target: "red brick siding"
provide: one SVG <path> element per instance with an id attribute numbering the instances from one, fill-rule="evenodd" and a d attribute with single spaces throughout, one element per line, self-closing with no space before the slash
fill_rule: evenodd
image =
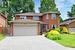
<path id="1" fill-rule="evenodd" d="M 27 16 L 27 19 L 31 19 L 32 21 L 33 17 L 34 16 Z"/>
<path id="2" fill-rule="evenodd" d="M 44 22 L 46 22 L 46 15 L 43 15 L 42 20 Z"/>
<path id="3" fill-rule="evenodd" d="M 40 23 L 36 23 L 38 24 L 37 28 L 37 32 L 39 36 L 40 34 Z"/>
<path id="4" fill-rule="evenodd" d="M 49 20 L 48 23 L 49 28 L 52 28 L 52 25 L 54 24 L 58 25 L 56 26 L 59 27 L 59 23 L 60 15 L 56 14 L 56 19 L 52 19 L 50 12 L 48 15 Z M 42 21 L 45 22 L 47 21 L 46 16 L 46 14 L 42 16 Z"/>
<path id="5" fill-rule="evenodd" d="M 0 33 L 2 33 L 3 29 L 2 28 L 6 29 L 7 25 L 8 26 L 7 22 L 7 18 L 3 15 L 0 14 Z"/>
<path id="6" fill-rule="evenodd" d="M 49 28 L 52 28 L 52 25 L 55 24 L 56 24 L 58 28 L 59 24 L 59 15 L 56 15 L 56 19 L 52 19 L 51 14 L 47 15 L 49 16 Z"/>
<path id="7" fill-rule="evenodd" d="M 0 33 L 2 33 L 2 27 L 0 27 Z"/>
<path id="8" fill-rule="evenodd" d="M 18 15 L 16 15 L 16 20 L 19 20 L 20 18 L 20 16 Z"/>
<path id="9" fill-rule="evenodd" d="M 41 16 L 39 16 L 39 21 L 43 21 L 43 17 Z"/>
<path id="10" fill-rule="evenodd" d="M 42 21 L 45 23 L 46 23 L 46 14 L 42 16 Z M 44 28 L 43 26 L 43 31 L 46 32 L 47 30 L 46 29 L 46 25 L 47 24 L 43 24 Z"/>
<path id="11" fill-rule="evenodd" d="M 27 19 L 33 20 L 33 16 L 26 16 Z M 16 17 L 16 20 L 20 19 L 20 16 L 18 14 Z M 39 17 L 39 22 L 40 20 L 40 15 Z"/>
<path id="12" fill-rule="evenodd" d="M 13 22 L 11 25 L 11 34 L 13 37 L 13 30 L 14 26 L 13 28 Z"/>

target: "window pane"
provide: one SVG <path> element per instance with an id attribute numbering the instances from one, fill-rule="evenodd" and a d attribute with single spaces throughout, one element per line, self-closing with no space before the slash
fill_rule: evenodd
<path id="1" fill-rule="evenodd" d="M 39 20 L 39 16 L 33 16 L 33 20 Z"/>
<path id="2" fill-rule="evenodd" d="M 26 18 L 26 16 L 22 15 L 21 14 L 20 19 L 25 20 Z"/>
<path id="3" fill-rule="evenodd" d="M 51 15 L 52 19 L 56 19 L 56 14 L 53 14 Z"/>

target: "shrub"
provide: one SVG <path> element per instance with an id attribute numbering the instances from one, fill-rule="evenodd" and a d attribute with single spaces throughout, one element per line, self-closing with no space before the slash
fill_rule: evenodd
<path id="1" fill-rule="evenodd" d="M 45 35 L 46 38 L 48 34 L 48 33 L 47 31 L 44 35 Z"/>
<path id="2" fill-rule="evenodd" d="M 60 28 L 56 28 L 55 31 L 56 29 L 59 33 L 60 32 Z"/>
<path id="3" fill-rule="evenodd" d="M 61 34 L 56 30 L 51 30 L 51 31 L 47 33 L 53 35 Z"/>
<path id="4" fill-rule="evenodd" d="M 65 27 L 64 26 L 62 32 L 68 34 L 69 32 L 67 28 Z"/>
<path id="5" fill-rule="evenodd" d="M 48 34 L 47 38 L 51 39 L 52 40 L 60 40 L 61 38 L 61 36 L 59 35 L 54 35 Z"/>
<path id="6" fill-rule="evenodd" d="M 51 31 L 46 33 L 45 36 L 46 37 L 52 40 L 60 40 L 61 38 L 60 33 L 56 30 L 55 29 L 51 30 Z"/>

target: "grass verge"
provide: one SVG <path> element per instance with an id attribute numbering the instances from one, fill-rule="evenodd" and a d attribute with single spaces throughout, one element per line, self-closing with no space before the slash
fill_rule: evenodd
<path id="1" fill-rule="evenodd" d="M 68 47 L 75 48 L 75 34 L 63 34 L 62 33 L 61 38 L 60 40 L 53 40 L 60 44 L 66 47 Z"/>
<path id="2" fill-rule="evenodd" d="M 0 34 L 0 41 L 6 37 L 2 34 Z"/>

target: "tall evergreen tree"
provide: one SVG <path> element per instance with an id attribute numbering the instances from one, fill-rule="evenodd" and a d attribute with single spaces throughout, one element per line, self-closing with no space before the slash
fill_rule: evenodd
<path id="1" fill-rule="evenodd" d="M 71 12 L 68 12 L 68 16 L 71 17 L 75 17 L 75 5 L 73 5 L 71 9 Z"/>
<path id="2" fill-rule="evenodd" d="M 41 0 L 41 3 L 40 12 L 44 12 L 53 11 L 58 11 L 58 9 L 56 7 L 55 0 Z"/>
<path id="3" fill-rule="evenodd" d="M 64 22 L 64 21 L 60 16 L 60 23 Z"/>

